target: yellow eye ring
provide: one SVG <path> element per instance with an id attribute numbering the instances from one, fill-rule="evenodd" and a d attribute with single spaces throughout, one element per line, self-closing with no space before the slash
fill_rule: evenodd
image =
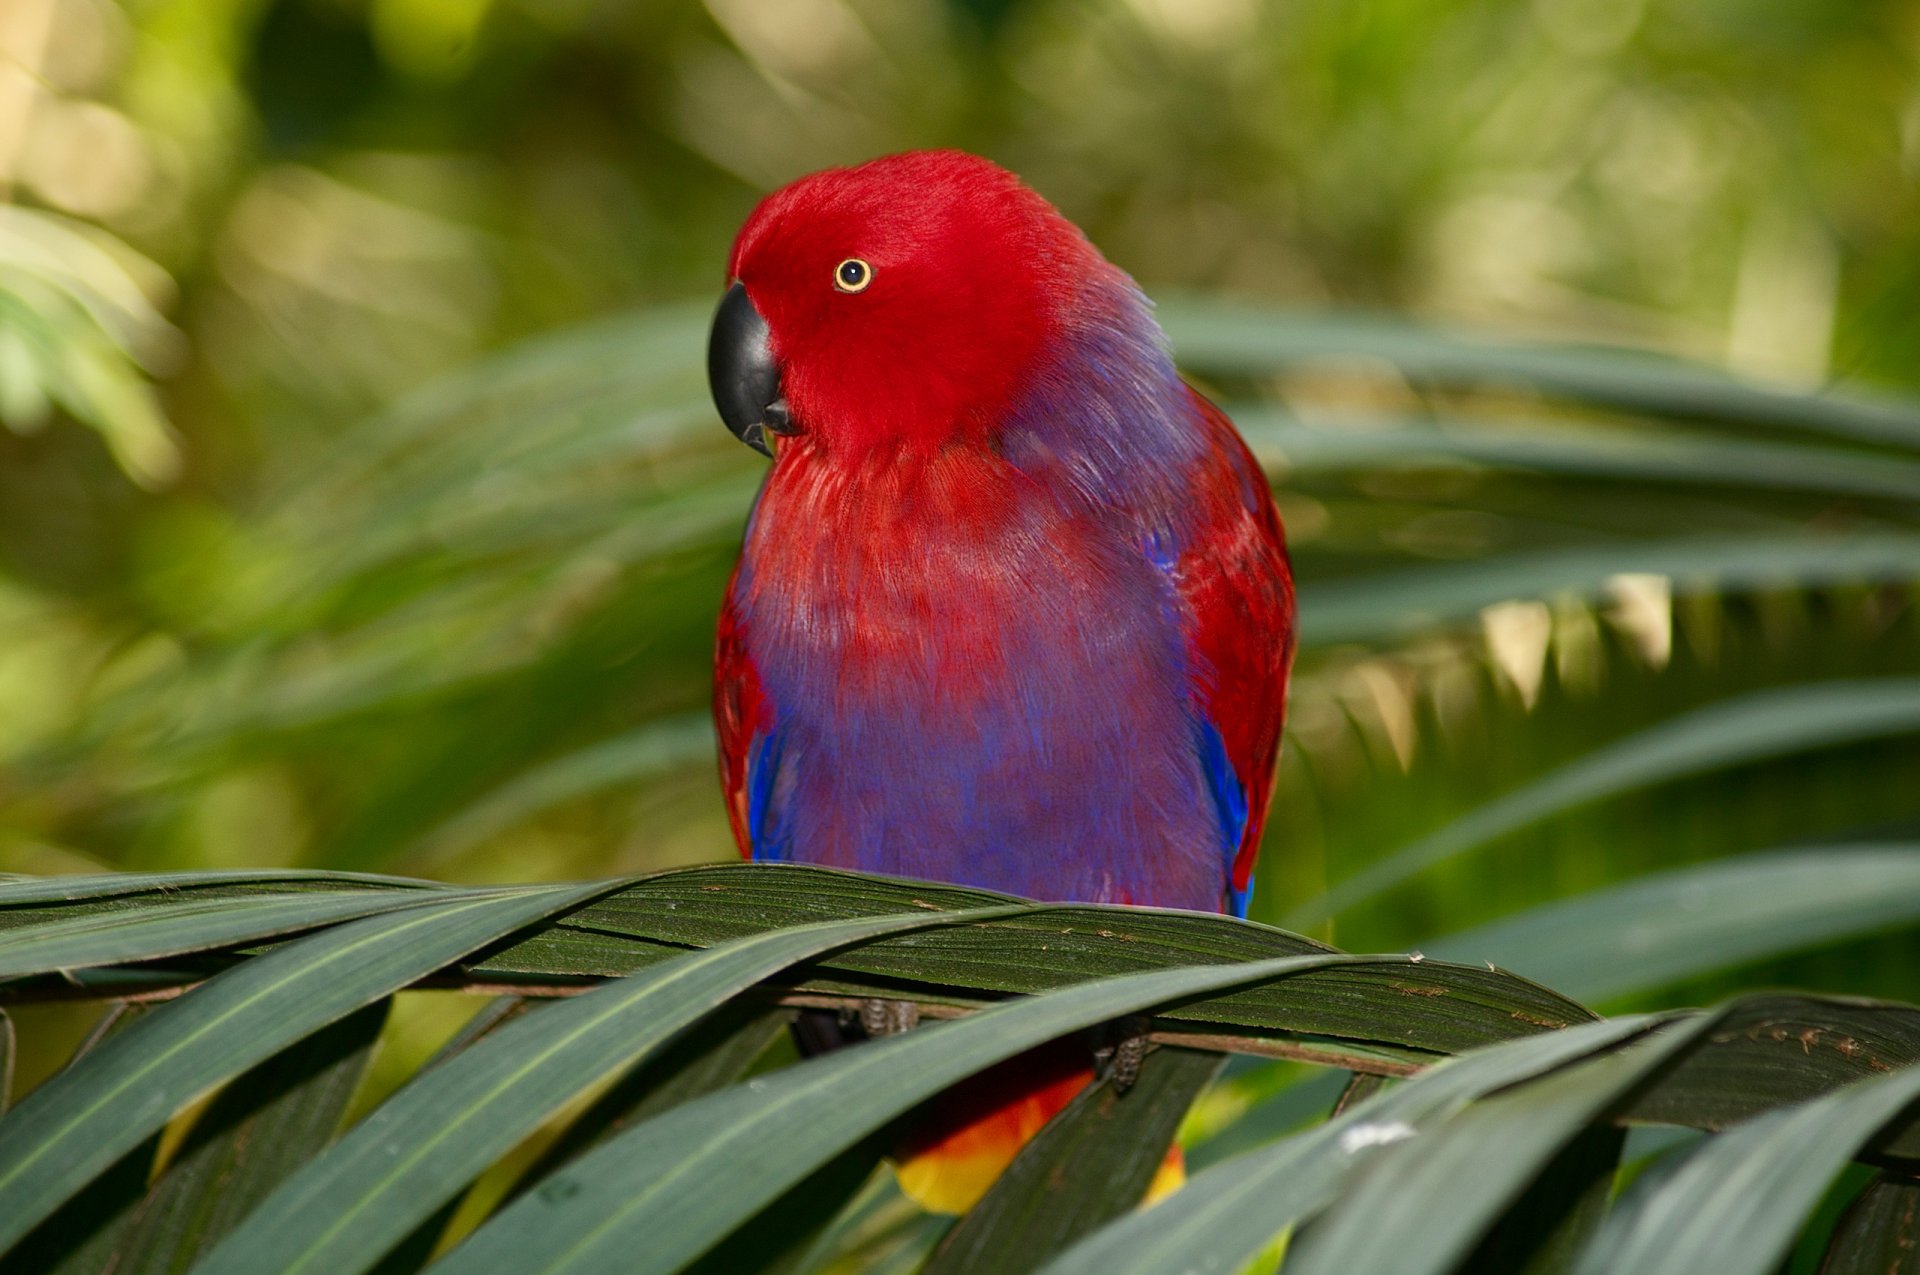
<path id="1" fill-rule="evenodd" d="M 849 258 L 836 265 L 834 272 L 834 286 L 841 292 L 852 294 L 862 292 L 871 284 L 874 272 L 872 268 L 866 261 L 856 258 Z"/>

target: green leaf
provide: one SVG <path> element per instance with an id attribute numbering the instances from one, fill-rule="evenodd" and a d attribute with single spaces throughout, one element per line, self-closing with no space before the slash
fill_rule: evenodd
<path id="1" fill-rule="evenodd" d="M 294 488 L 268 506 L 284 510 L 291 499 L 303 499 L 322 509 L 337 507 L 346 495 L 383 482 L 449 474 L 449 453 L 481 466 L 500 455 L 500 444 L 540 437 L 537 412 L 552 420 L 579 413 L 581 406 L 610 400 L 624 418 L 632 403 L 620 393 L 676 375 L 696 382 L 711 303 L 705 299 L 658 306 L 636 314 L 622 315 L 522 342 L 462 372 L 434 380 L 363 425 L 341 435 L 317 469 L 295 476 Z"/>
<path id="2" fill-rule="evenodd" d="M 1308 938 L 1222 916 L 1106 906 L 1027 905 L 998 920 L 893 939 L 830 955 L 811 965 L 800 989 L 837 995 L 911 997 L 933 1004 L 976 1006 L 1016 993 L 1038 993 L 1104 975 L 1194 964 L 1229 964 L 1332 951 Z M 487 955 L 466 975 L 471 983 L 576 987 L 581 978 L 633 973 L 702 947 L 786 926 L 912 910 L 947 910 L 1016 904 L 1008 895 L 793 865 L 733 865 L 668 871 L 632 882 L 589 907 Z M 1578 1003 L 1502 971 L 1430 962 L 1409 966 L 1395 960 L 1388 980 L 1359 964 L 1314 971 L 1298 979 L 1197 1000 L 1166 1010 L 1167 1028 L 1209 1035 L 1228 1029 L 1289 1037 L 1289 1047 L 1325 1050 L 1333 1046 L 1297 1037 L 1327 1037 L 1349 1052 L 1420 1059 L 1593 1017 Z M 63 973 L 63 994 L 74 981 L 106 995 L 180 983 L 181 973 L 132 970 Z M 128 899 L 129 906 L 155 914 L 195 902 L 192 893 L 156 889 Z M 8 999 L 31 999 L 51 986 L 15 983 L 3 989 Z"/>
<path id="3" fill-rule="evenodd" d="M 1713 704 L 1656 725 L 1587 755 L 1518 790 L 1484 804 L 1462 818 L 1390 854 L 1294 911 L 1285 923 L 1301 929 L 1380 894 L 1443 861 L 1566 810 L 1624 792 L 1739 765 L 1845 743 L 1920 731 L 1920 678 L 1884 678 L 1825 682 L 1766 691 Z"/>
<path id="4" fill-rule="evenodd" d="M 791 1010 L 744 1007 L 736 1000 L 685 1032 L 664 1049 L 637 1064 L 573 1122 L 517 1181 L 509 1197 L 517 1196 L 604 1139 L 689 1100 L 737 1082 L 793 1020 Z"/>
<path id="5" fill-rule="evenodd" d="M 211 898 L 175 903 L 145 916 L 130 916 L 118 910 L 85 913 L 70 919 L 51 920 L 0 930 L 0 978 L 131 962 L 238 945 L 317 928 L 383 912 L 434 904 L 445 899 L 481 897 L 477 892 L 368 891 L 349 894 L 312 893 Z"/>
<path id="6" fill-rule="evenodd" d="M 1610 1126 L 1586 1129 L 1549 1162 L 1461 1266 L 1462 1271 L 1512 1271 L 1519 1275 L 1568 1275 L 1607 1215 L 1610 1196 L 1627 1134 Z"/>
<path id="7" fill-rule="evenodd" d="M 363 873 L 312 870 L 272 869 L 137 873 L 110 873 L 41 877 L 21 876 L 0 880 L 0 910 L 141 895 L 155 896 L 163 904 L 182 891 L 208 887 L 264 887 L 287 890 L 304 887 L 327 891 L 364 887 L 370 888 L 442 891 L 451 888 L 431 881 Z"/>
<path id="8" fill-rule="evenodd" d="M 1616 1212 L 1578 1270 L 1584 1275 L 1630 1270 L 1640 1275 L 1682 1275 L 1709 1269 L 1734 1275 L 1769 1275 L 1790 1251 L 1801 1226 L 1846 1164 L 1920 1097 L 1920 1066 L 1864 1081 L 1799 1106 L 1768 1113 L 1701 1143 L 1658 1189 L 1638 1197 L 1632 1211 Z"/>
<path id="9" fill-rule="evenodd" d="M 1299 473 L 1368 471 L 1438 464 L 1540 473 L 1573 478 L 1734 488 L 1741 491 L 1806 493 L 1910 503 L 1920 496 L 1920 463 L 1809 444 L 1774 444 L 1672 433 L 1625 435 L 1584 426 L 1558 429 L 1494 427 L 1456 422 L 1367 421 L 1342 428 L 1300 425 L 1282 410 L 1256 405 L 1233 405 L 1230 413 L 1256 454 L 1279 456 L 1289 470 Z"/>
<path id="10" fill-rule="evenodd" d="M 464 1196 L 456 1194 L 389 1251 L 386 1256 L 374 1269 L 374 1275 L 410 1275 L 426 1266 L 447 1228 L 458 1214 Z M 419 1074 L 423 1074 L 462 1052 L 501 1027 L 527 1013 L 532 1004 L 522 997 L 498 996 L 453 1034 L 422 1066 Z"/>
<path id="11" fill-rule="evenodd" d="M 229 1231 L 289 1174 L 321 1150 L 333 1137 L 386 1021 L 391 1000 L 381 1000 L 340 1019 L 253 1068 L 226 1085 L 196 1123 L 115 1247 L 114 1275 L 179 1275 Z"/>
<path id="12" fill-rule="evenodd" d="M 111 1269 L 113 1258 L 147 1190 L 149 1176 L 161 1143 L 161 1132 L 155 1129 L 20 1240 L 6 1255 L 5 1269 L 12 1275 L 91 1275 Z M 150 1011 L 148 1006 L 118 1002 L 108 1008 L 67 1062 L 69 1067 Z"/>
<path id="13" fill-rule="evenodd" d="M 887 1151 L 885 1130 L 863 1139 L 825 1163 L 701 1257 L 683 1269 L 683 1275 L 779 1275 L 804 1270 L 813 1248 L 869 1181 L 880 1175 L 891 1180 L 891 1172 L 878 1172 Z"/>
<path id="14" fill-rule="evenodd" d="M 823 958 L 804 989 L 881 996 L 915 995 L 926 1001 L 978 1006 L 1014 993 L 1035 994 L 1109 975 L 1185 965 L 1236 964 L 1333 950 L 1298 935 L 1218 915 L 1097 906 L 1037 905 L 1000 920 L 885 940 Z M 484 971 L 504 974 L 618 975 L 670 957 L 684 946 L 704 946 L 775 927 L 915 908 L 955 909 L 1008 903 L 1008 896 L 930 883 L 897 881 L 801 865 L 736 865 L 679 870 L 645 879 L 488 961 Z M 1223 1027 L 1327 1037 L 1375 1052 L 1387 1041 L 1427 1053 L 1448 1053 L 1592 1017 L 1591 1012 L 1558 994 L 1498 970 L 1390 960 L 1384 969 L 1362 962 L 1309 971 L 1300 977 L 1169 1007 L 1161 1015 L 1169 1026 L 1214 1033 Z"/>
<path id="15" fill-rule="evenodd" d="M 1500 556 L 1480 561 L 1422 564 L 1416 567 L 1301 582 L 1300 639 L 1307 647 L 1406 638 L 1439 625 L 1474 618 L 1485 607 L 1505 600 L 1574 594 L 1592 599 L 1603 597 L 1610 581 L 1621 574 L 1650 574 L 1669 578 L 1676 595 L 1793 585 L 1806 588 L 1865 581 L 1906 581 L 1920 575 L 1920 536 L 1852 533 L 1844 535 L 1749 536 L 1727 539 L 1703 537 L 1653 542 L 1614 539 L 1599 545 Z"/>
<path id="16" fill-rule="evenodd" d="M 520 996 L 498 996 L 491 1001 L 464 1024 L 440 1046 L 421 1068 L 422 1072 L 431 1070 L 530 1010 L 534 1003 Z"/>
<path id="17" fill-rule="evenodd" d="M 1889 1017 L 1881 1047 L 1904 1037 L 1910 1062 L 1916 1009 L 1831 998 L 1759 994 L 1745 997 L 1666 1029 L 1651 1038 L 1488 1098 L 1388 1148 L 1290 1254 L 1295 1274 L 1353 1270 L 1429 1275 L 1450 1271 L 1554 1158 L 1587 1127 L 1603 1119 L 1644 1118 L 1647 1111 L 1711 1128 L 1731 1104 L 1749 1113 L 1801 1100 L 1887 1067 L 1846 1030 Z M 1627 1261 L 1603 1269 L 1641 1272 L 1649 1268 Z M 1825 1032 L 1844 1048 L 1814 1048 Z M 1423 1201 L 1418 1211 L 1393 1207 L 1406 1198 Z M 1715 1263 L 1709 1268 L 1733 1272 L 1748 1268 Z M 1842 1058 L 1858 1069 L 1831 1066 Z M 1797 1031 L 1808 1020 L 1821 1027 Z"/>
<path id="18" fill-rule="evenodd" d="M 920 1269 L 955 1221 L 951 1216 L 927 1213 L 901 1191 L 895 1174 L 875 1173 L 815 1240 L 808 1252 L 800 1255 L 795 1268 L 809 1275 L 920 1275 Z M 701 1259 L 701 1266 L 726 1252 L 735 1242 L 754 1233 L 751 1223 Z M 874 1139 L 885 1139 L 885 1130 Z"/>
<path id="19" fill-rule="evenodd" d="M 683 1105 L 606 1143 L 510 1206 L 442 1261 L 447 1275 L 510 1268 L 520 1272 L 612 1270 L 668 1273 L 700 1255 L 819 1165 L 933 1093 L 978 1070 L 1051 1039 L 1180 998 L 1357 961 L 1350 956 L 1289 957 L 1242 966 L 1171 970 L 1102 980 L 828 1055 Z"/>
<path id="20" fill-rule="evenodd" d="M 1528 1185 L 1590 1125 L 1602 1119 L 1620 1100 L 1724 1022 L 1726 1010 L 1670 1026 L 1645 1041 L 1580 1061 L 1562 1071 L 1482 1101 L 1384 1149 L 1333 1206 L 1294 1245 L 1287 1259 L 1292 1275 L 1363 1271 L 1387 1275 L 1441 1275 L 1454 1270 Z M 1419 1209 L 1395 1207 L 1409 1198 L 1421 1201 Z"/>
<path id="21" fill-rule="evenodd" d="M 551 759 L 513 778 L 422 837 L 403 857 L 415 865 L 444 860 L 530 817 L 568 801 L 610 788 L 639 782 L 698 760 L 710 765 L 715 748 L 711 716 L 705 712 L 653 722 L 615 738 Z"/>
<path id="22" fill-rule="evenodd" d="M 883 935 L 981 920 L 1007 908 L 987 911 L 913 912 L 770 933 L 656 965 L 630 978 L 524 1015 L 417 1079 L 370 1115 L 275 1194 L 202 1264 L 197 1275 L 237 1275 L 268 1268 L 286 1275 L 315 1270 L 333 1275 L 365 1270 L 441 1204 L 576 1095 L 654 1050 L 725 1001 L 789 966 L 833 948 Z"/>
<path id="23" fill-rule="evenodd" d="M 1920 1007 L 1850 998 L 1779 993 L 1744 997 L 1732 1004 L 1726 1025 L 1634 1097 L 1621 1116 L 1630 1121 L 1674 1124 L 1709 1130 L 1726 1129 L 1767 1110 L 1805 1101 L 1858 1081 L 1920 1064 Z M 1920 1126 L 1908 1126 L 1877 1149 L 1880 1155 L 1920 1163 Z"/>
<path id="24" fill-rule="evenodd" d="M 610 883 L 458 898 L 343 924 L 248 960 L 150 1014 L 36 1090 L 0 1122 L 0 1249 L 14 1241 L 195 1095 L 264 1059 L 316 1029 L 518 929 L 581 904 L 614 886 Z"/>
<path id="25" fill-rule="evenodd" d="M 1343 1102 L 1360 1075 L 1330 1068 L 1313 1068 L 1308 1075 L 1262 1096 L 1233 1120 L 1186 1149 L 1189 1172 L 1199 1172 L 1223 1160 L 1267 1144 L 1311 1124 L 1319 1124 Z"/>
<path id="26" fill-rule="evenodd" d="M 1414 380 L 1452 384 L 1495 383 L 1534 387 L 1582 401 L 1657 415 L 1723 421 L 1736 426 L 1775 425 L 1857 439 L 1920 447 L 1920 405 L 1894 397 L 1798 393 L 1739 379 L 1718 369 L 1641 351 L 1514 342 L 1432 329 L 1409 321 L 1377 316 L 1309 314 L 1216 298 L 1163 298 L 1156 312 L 1184 363 L 1210 370 L 1257 375 L 1305 361 L 1367 357 L 1385 360 Z"/>
<path id="27" fill-rule="evenodd" d="M 1106 1222 L 1137 1207 L 1164 1160 L 1188 1107 L 1219 1071 L 1221 1056 L 1165 1047 L 1150 1053 L 1135 1085 L 1122 1096 L 1105 1077 L 1087 1086 L 1021 1150 L 979 1203 L 959 1221 L 925 1267 L 922 1275 L 949 1275 L 1029 1269 Z"/>
<path id="28" fill-rule="evenodd" d="M 1648 876 L 1543 906 L 1420 946 L 1429 956 L 1464 962 L 1489 961 L 1555 987 L 1584 1001 L 1601 1001 L 1745 963 L 1920 921 L 1920 846 L 1840 845 L 1734 858 Z"/>
<path id="29" fill-rule="evenodd" d="M 1374 1153 L 1413 1133 L 1416 1126 L 1456 1109 L 1472 1099 L 1645 1034 L 1655 1020 L 1640 1017 L 1585 1024 L 1491 1047 L 1433 1068 L 1355 1106 L 1325 1124 L 1205 1169 L 1174 1195 L 1149 1210 L 1124 1217 L 1077 1244 L 1043 1267 L 1044 1275 L 1151 1275 L 1190 1270 L 1234 1271 L 1263 1251 L 1289 1226 L 1325 1207 Z"/>
<path id="30" fill-rule="evenodd" d="M 1647 1019 L 1615 1019 L 1483 1050 L 1430 1069 L 1358 1105 L 1328 1124 L 1210 1167 L 1153 1210 L 1107 1226 L 1048 1266 L 1047 1275 L 1101 1275 L 1113 1271 L 1143 1274 L 1192 1269 L 1232 1270 L 1262 1251 L 1287 1224 L 1310 1216 L 1343 1193 L 1354 1170 L 1366 1161 L 1344 1145 L 1350 1129 L 1370 1129 L 1359 1150 L 1384 1141 L 1383 1131 L 1420 1128 L 1486 1093 L 1551 1070 L 1646 1028 Z M 1626 1118 L 1715 1128 L 1920 1059 L 1920 1011 L 1910 1007 L 1797 995 L 1748 996 L 1677 1027 L 1695 1039 L 1622 1114 Z M 1920 1139 L 1910 1130 L 1881 1150 L 1910 1157 L 1920 1154 Z"/>
<path id="31" fill-rule="evenodd" d="M 738 1082 L 760 1053 L 794 1018 L 791 1010 L 740 1014 L 741 1001 L 711 1016 L 663 1052 L 641 1064 L 571 1128 L 547 1155 L 516 1184 L 516 1196 L 597 1143 L 679 1104 Z M 879 1135 L 858 1144 L 812 1175 L 688 1269 L 689 1275 L 740 1275 L 749 1270 L 767 1275 L 802 1270 L 813 1244 L 874 1175 L 886 1150 Z"/>
<path id="32" fill-rule="evenodd" d="M 1853 1201 L 1837 1225 L 1829 1242 L 1819 1275 L 1915 1275 L 1920 1272 L 1920 1179 L 1882 1173 Z"/>

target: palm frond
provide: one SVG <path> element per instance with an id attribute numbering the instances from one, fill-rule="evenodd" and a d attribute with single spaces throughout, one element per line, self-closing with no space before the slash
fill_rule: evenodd
<path id="1" fill-rule="evenodd" d="M 933 1094 L 1027 1048 L 1137 1014 L 1158 1048 L 1133 1091 L 1097 1084 L 1027 1148 L 985 1204 L 928 1259 L 933 1271 L 1022 1259 L 1052 1271 L 1165 1272 L 1247 1262 L 1308 1221 L 1289 1267 L 1450 1272 L 1463 1259 L 1611 1262 L 1613 1253 L 1684 1253 L 1738 1223 L 1742 1246 L 1718 1248 L 1716 1270 L 1770 1272 L 1809 1221 L 1838 1168 L 1868 1152 L 1884 1165 L 1920 1166 L 1920 1125 L 1907 1118 L 1920 1073 L 1920 1008 L 1810 995 L 1747 995 L 1713 1009 L 1599 1019 L 1574 1002 L 1491 966 L 1344 953 L 1249 922 L 1193 913 L 1033 904 L 950 887 L 805 868 L 736 866 L 601 883 L 483 890 L 338 874 L 202 874 L 0 884 L 0 914 L 21 971 L 0 988 L 5 1004 L 120 993 L 149 999 L 145 1010 L 0 1117 L 4 1243 L 40 1243 L 36 1225 L 129 1164 L 150 1164 L 160 1131 L 210 1086 L 219 1094 L 121 1212 L 79 1212 L 78 1251 L 125 1263 L 196 1261 L 195 1270 L 371 1270 L 395 1260 L 417 1269 L 466 1188 L 542 1127 L 565 1135 L 434 1269 L 686 1270 L 722 1248 L 732 1266 L 803 1252 L 886 1149 L 871 1138 Z M 1180 1117 L 1228 1052 L 1279 1057 L 1400 1080 L 1349 1099 L 1325 1122 L 1219 1159 L 1152 1211 L 1133 1211 Z M 333 1136 L 394 992 L 409 987 L 516 993 L 344 1133 Z M 762 1056 L 787 1007 L 852 1005 L 871 995 L 917 1002 L 932 1026 L 786 1065 Z M 1622 1119 L 1712 1131 L 1676 1172 L 1654 1177 L 1611 1216 L 1601 1206 L 1619 1160 Z M 1881 893 L 1906 897 L 1875 920 L 1912 925 L 1911 852 L 1873 864 Z M 1873 1241 L 1871 1204 L 1832 1240 L 1853 1248 Z M 75 925 L 120 935 L 81 954 Z M 1737 959 L 1766 949 L 1757 931 L 1732 944 Z M 1804 927 L 1774 928 L 1781 949 L 1807 940 Z M 369 915 L 332 908 L 345 898 L 385 905 Z M 83 979 L 57 961 L 97 958 Z M 1727 950 L 1711 915 L 1699 935 Z"/>

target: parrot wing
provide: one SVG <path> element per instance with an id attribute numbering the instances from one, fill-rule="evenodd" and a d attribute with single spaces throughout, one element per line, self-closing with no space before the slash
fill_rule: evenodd
<path id="1" fill-rule="evenodd" d="M 753 858 L 753 829 L 761 812 L 751 797 L 753 752 L 766 748 L 771 715 L 757 672 L 746 649 L 730 585 L 719 621 L 715 665 L 714 707 L 722 785 L 730 824 L 742 857 Z M 770 774 L 769 767 L 759 767 L 763 785 Z"/>
<path id="2" fill-rule="evenodd" d="M 1252 870 L 1268 812 L 1295 639 L 1293 586 L 1280 521 L 1265 476 L 1225 414 L 1197 391 L 1190 391 L 1208 432 L 1207 458 L 1196 475 L 1179 553 L 1169 567 L 1189 613 L 1189 640 L 1199 720 L 1197 746 L 1227 838 L 1227 906 L 1235 915 L 1245 915 Z"/>

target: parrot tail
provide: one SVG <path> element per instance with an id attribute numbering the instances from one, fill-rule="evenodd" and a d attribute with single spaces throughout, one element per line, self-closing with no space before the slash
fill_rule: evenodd
<path id="1" fill-rule="evenodd" d="M 903 1192 L 928 1212 L 962 1215 L 977 1203 L 1022 1147 L 1093 1079 L 1085 1041 L 1076 1037 L 1046 1046 L 982 1072 L 934 1099 L 916 1118 L 896 1157 L 896 1177 Z M 1178 1145 L 1171 1146 L 1143 1200 L 1150 1203 L 1177 1189 L 1185 1180 L 1184 1162 Z"/>

